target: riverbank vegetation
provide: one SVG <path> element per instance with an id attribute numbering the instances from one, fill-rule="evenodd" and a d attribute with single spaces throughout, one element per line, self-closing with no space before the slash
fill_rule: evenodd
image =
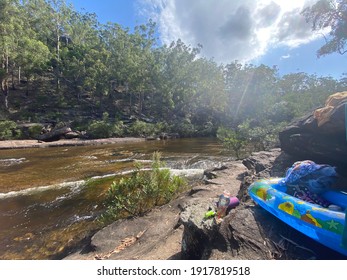
<path id="1" fill-rule="evenodd" d="M 150 21 L 131 30 L 116 23 L 100 24 L 95 14 L 79 12 L 61 0 L 0 0 L 0 77 L 3 102 L 0 106 L 0 139 L 16 139 L 32 137 L 37 133 L 21 133 L 20 129 L 23 123 L 68 123 L 73 129 L 86 132 L 85 136 L 91 138 L 134 136 L 151 136 L 163 132 L 173 132 L 185 137 L 198 136 L 216 136 L 218 128 L 235 136 L 239 140 L 253 142 L 261 149 L 276 144 L 276 133 L 283 125 L 313 109 L 322 106 L 328 95 L 347 89 L 347 76 L 338 80 L 332 77 L 323 77 L 302 72 L 280 75 L 277 66 L 245 64 L 235 61 L 225 64 L 219 64 L 200 55 L 203 46 L 190 46 L 179 40 L 167 45 L 160 45 L 156 36 L 156 24 Z M 306 11 L 306 18 L 318 11 L 313 9 Z M 233 145 L 228 139 L 226 145 Z"/>
<path id="2" fill-rule="evenodd" d="M 129 177 L 123 177 L 119 180 L 112 183 L 107 193 L 107 196 L 105 202 L 106 210 L 99 219 L 102 223 L 131 216 L 139 216 L 144 214 L 150 210 L 155 206 L 164 205 L 170 201 L 187 188 L 187 182 L 183 177 L 172 175 L 169 169 L 164 168 L 165 164 L 161 160 L 161 154 L 158 152 L 153 153 L 151 169 L 143 171 L 141 165 L 137 164 L 135 167 L 135 171 L 131 173 Z"/>

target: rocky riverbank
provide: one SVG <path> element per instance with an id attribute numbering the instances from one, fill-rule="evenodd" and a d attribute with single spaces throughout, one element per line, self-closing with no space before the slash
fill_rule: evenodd
<path id="1" fill-rule="evenodd" d="M 214 202 L 223 190 L 228 190 L 231 194 L 236 195 L 238 191 L 241 181 L 239 175 L 244 173 L 248 169 L 239 161 L 233 162 L 217 170 L 206 172 L 211 179 L 206 178 L 206 184 L 193 187 L 192 189 L 177 199 L 168 204 L 154 209 L 149 213 L 144 216 L 125 220 L 117 221 L 98 232 L 92 237 L 90 243 L 85 248 L 66 257 L 66 259 L 92 259 L 96 258 L 113 259 L 181 259 L 182 243 L 182 236 L 184 229 L 180 216 L 182 212 L 190 206 L 202 203 L 206 205 Z M 120 250 L 129 240 L 135 240 L 136 241 Z M 140 238 L 135 238 L 140 234 Z"/>
<path id="2" fill-rule="evenodd" d="M 116 221 L 85 240 L 83 247 L 72 248 L 64 259 L 199 259 L 261 259 L 265 260 L 276 259 L 345 259 L 347 258 L 331 250 L 296 231 L 253 203 L 247 192 L 248 186 L 258 178 L 283 177 L 286 171 L 295 161 L 309 159 L 325 164 L 336 165 L 338 172 L 344 180 L 347 163 L 346 156 L 345 130 L 342 111 L 347 101 L 347 93 L 335 95 L 331 100 L 338 100 L 335 104 L 327 106 L 328 111 L 316 111 L 294 122 L 280 133 L 281 149 L 258 152 L 243 160 L 230 162 L 215 170 L 205 171 L 204 183 L 194 187 L 169 204 L 156 208 L 143 216 Z M 205 219 L 205 213 L 214 208 L 219 196 L 225 190 L 238 197 L 241 203 L 234 209 L 218 224 L 213 218 Z M 89 140 L 68 140 L 72 144 L 78 143 L 91 144 Z M 39 143 L 46 145 L 59 144 L 55 143 Z M 341 183 L 345 187 L 347 183 Z"/>
<path id="3" fill-rule="evenodd" d="M 219 169 L 205 172 L 205 183 L 194 187 L 179 198 L 166 205 L 154 209 L 143 217 L 139 217 L 117 221 L 96 233 L 82 249 L 71 253 L 65 259 L 212 259 L 334 259 L 340 259 L 344 257 L 302 235 L 254 204 L 248 197 L 246 190 L 251 183 L 258 178 L 265 178 L 273 176 L 283 176 L 286 169 L 296 160 L 279 149 L 269 151 L 259 152 L 242 161 L 231 162 Z M 205 212 L 214 208 L 219 195 L 226 190 L 238 197 L 241 203 L 224 218 L 221 223 L 216 223 L 214 219 L 204 219 Z"/>

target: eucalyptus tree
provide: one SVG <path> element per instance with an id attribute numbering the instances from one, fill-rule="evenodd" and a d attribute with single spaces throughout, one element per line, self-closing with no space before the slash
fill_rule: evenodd
<path id="1" fill-rule="evenodd" d="M 267 107 L 274 102 L 278 93 L 278 70 L 275 66 L 271 68 L 264 65 L 257 66 L 250 64 L 243 65 L 236 61 L 233 63 L 227 64 L 224 71 L 225 85 L 228 96 L 228 100 L 229 116 L 236 124 L 247 118 L 255 118 L 259 120 L 264 117 Z"/>
<path id="2" fill-rule="evenodd" d="M 226 113 L 229 117 L 233 119 L 237 118 L 238 112 L 237 108 L 242 101 L 242 94 L 245 90 L 243 81 L 242 70 L 243 65 L 237 61 L 228 64 L 224 67 L 224 71 L 225 89 L 227 92 L 227 96 L 228 98 L 226 108 L 227 106 Z"/>
<path id="3" fill-rule="evenodd" d="M 20 80 L 20 73 L 23 72 L 27 79 L 29 81 L 36 72 L 44 69 L 48 60 L 50 55 L 48 49 L 44 43 L 39 40 L 37 32 L 32 27 L 31 22 L 27 20 L 30 16 L 29 11 L 25 9 L 24 2 L 22 3 L 12 0 L 0 0 L 0 31 L 1 35 L 0 38 L 1 68 L 0 72 L 2 88 L 5 98 L 5 106 L 7 109 L 9 105 L 8 98 L 10 89 L 9 84 L 10 77 L 12 77 L 12 83 L 14 89 L 14 74 L 17 68 L 18 76 L 18 80 Z"/>
<path id="4" fill-rule="evenodd" d="M 227 97 L 224 83 L 223 70 L 223 66 L 218 64 L 211 59 L 199 58 L 193 61 L 190 71 L 194 78 L 192 82 L 192 86 L 194 89 L 194 94 L 187 96 L 187 106 L 192 118 L 193 123 L 197 124 L 202 130 L 209 129 L 211 134 L 213 129 L 217 127 L 222 121 L 226 108 Z"/>
<path id="5" fill-rule="evenodd" d="M 20 44 L 21 50 L 18 54 L 16 61 L 23 73 L 27 80 L 27 88 L 26 95 L 29 96 L 29 90 L 30 82 L 33 78 L 36 73 L 41 73 L 47 71 L 48 65 L 49 60 L 51 56 L 51 54 L 47 46 L 40 41 L 29 37 L 25 37 L 20 40 Z"/>
<path id="6" fill-rule="evenodd" d="M 197 83 L 198 79 L 197 74 L 194 70 L 194 65 L 193 63 L 200 51 L 200 47 L 193 48 L 184 44 L 180 39 L 175 42 L 172 42 L 169 47 L 165 46 L 161 48 L 161 52 L 156 55 L 161 67 L 160 72 L 160 78 L 156 87 L 158 92 L 161 94 L 156 97 L 160 97 L 161 101 L 161 115 L 171 120 L 176 117 L 185 118 L 185 117 L 190 118 L 190 110 L 191 100 L 193 100 L 197 92 Z"/>
<path id="7" fill-rule="evenodd" d="M 339 81 L 332 77 L 319 77 L 315 75 L 310 75 L 303 72 L 291 73 L 283 76 L 279 83 L 282 99 L 287 102 L 287 106 L 291 111 L 294 117 L 299 117 L 323 105 L 328 96 L 338 91 L 345 90 L 346 88 Z"/>
<path id="8" fill-rule="evenodd" d="M 0 0 L 0 64 L 0 74 L 1 90 L 4 95 L 4 103 L 6 110 L 8 107 L 8 98 L 10 89 L 9 87 L 9 83 L 11 68 L 14 64 L 14 62 L 18 53 L 18 44 L 20 31 L 22 27 L 22 18 L 20 14 L 19 5 L 19 1 L 13 0 Z"/>
<path id="9" fill-rule="evenodd" d="M 28 15 L 27 19 L 33 29 L 38 34 L 38 39 L 44 43 L 49 49 L 52 54 L 51 60 L 51 64 L 56 81 L 56 90 L 59 91 L 61 78 L 61 47 L 62 41 L 69 37 L 69 20 L 73 10 L 72 5 L 68 6 L 65 0 L 23 0 L 23 5 Z"/>
<path id="10" fill-rule="evenodd" d="M 153 71 L 154 67 L 154 61 L 153 48 L 155 47 L 156 41 L 154 36 L 155 32 L 155 24 L 150 20 L 147 24 L 143 24 L 135 27 L 134 33 L 130 35 L 131 45 L 131 58 L 130 72 L 128 76 L 128 81 L 129 91 L 134 94 L 138 96 L 138 113 L 142 113 L 144 111 L 146 97 L 150 98 L 153 87 L 151 72 Z"/>
<path id="11" fill-rule="evenodd" d="M 130 30 L 114 23 L 108 23 L 101 28 L 101 36 L 104 47 L 109 54 L 106 64 L 108 69 L 108 84 L 112 83 L 114 90 L 108 92 L 112 99 L 117 99 L 117 95 L 126 96 L 130 115 L 133 111 L 137 95 L 138 103 L 138 110 L 139 114 L 143 110 L 145 95 L 151 92 L 152 88 L 151 75 L 151 70 L 153 67 L 154 59 L 152 49 L 155 43 L 154 32 L 155 24 L 150 21 L 149 23 L 136 26 L 134 32 L 130 34 Z"/>
<path id="12" fill-rule="evenodd" d="M 318 57 L 326 55 L 332 53 L 336 52 L 344 55 L 347 51 L 347 0 L 320 0 L 313 5 L 304 9 L 302 13 L 306 18 L 307 22 L 312 23 L 312 30 L 317 31 L 321 31 L 325 32 L 328 31 L 324 37 L 325 39 L 325 43 L 317 52 Z"/>
<path id="13" fill-rule="evenodd" d="M 67 21 L 68 25 L 67 32 L 64 37 L 61 37 L 60 54 L 60 64 L 61 78 L 69 89 L 73 89 L 73 91 L 76 95 L 77 99 L 81 102 L 81 97 L 83 93 L 87 93 L 88 95 L 97 96 L 101 88 L 100 83 L 107 83 L 103 77 L 105 76 L 106 68 L 105 63 L 107 59 L 107 54 L 105 58 L 105 52 L 99 38 L 99 24 L 95 14 L 89 13 L 84 14 L 72 11 Z"/>
<path id="14" fill-rule="evenodd" d="M 128 94 L 128 74 L 130 73 L 129 68 L 130 67 L 129 62 L 131 59 L 131 45 L 129 33 L 129 29 L 124 29 L 121 25 L 114 23 L 109 22 L 102 26 L 100 30 L 100 35 L 103 47 L 103 48 L 107 53 L 107 58 L 105 61 L 105 65 L 107 69 L 107 74 L 105 77 L 108 82 L 109 83 L 105 83 L 110 86 L 104 89 L 105 91 L 101 94 L 110 96 L 111 100 L 114 101 L 117 97 L 116 95 L 123 93 Z M 131 106 L 131 97 L 129 101 Z"/>

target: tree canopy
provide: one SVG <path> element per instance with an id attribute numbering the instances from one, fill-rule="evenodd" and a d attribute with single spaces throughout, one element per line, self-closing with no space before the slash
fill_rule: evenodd
<path id="1" fill-rule="evenodd" d="M 157 123 L 169 130 L 180 132 L 184 135 L 216 135 L 217 129 L 221 126 L 243 131 L 247 128 L 254 139 L 268 135 L 269 131 L 321 105 L 330 94 L 346 89 L 346 79 L 337 80 L 331 77 L 321 77 L 300 72 L 280 76 L 277 66 L 245 64 L 236 61 L 221 65 L 201 55 L 202 46 L 189 46 L 179 39 L 168 45 L 159 45 L 156 36 L 156 24 L 152 21 L 136 26 L 133 31 L 116 23 L 101 24 L 95 14 L 79 12 L 62 0 L 0 0 L 0 78 L 3 101 L 0 105 L 0 118 L 21 121 L 69 120 L 82 128 L 89 125 L 104 125 L 106 121 L 115 123 L 119 132 L 121 119 L 134 117 L 146 122 Z M 329 39 L 319 52 L 320 56 L 336 51 L 344 54 L 346 39 L 346 0 L 336 1 L 321 1 L 302 12 L 313 25 L 314 30 L 330 27 Z"/>
<path id="2" fill-rule="evenodd" d="M 302 13 L 306 18 L 308 22 L 312 23 L 312 29 L 315 31 L 321 31 L 323 32 L 327 30 L 328 34 L 325 38 L 325 44 L 318 50 L 317 55 L 322 56 L 336 52 L 344 55 L 347 51 L 347 0 L 321 0 L 312 6 L 306 8 Z"/>

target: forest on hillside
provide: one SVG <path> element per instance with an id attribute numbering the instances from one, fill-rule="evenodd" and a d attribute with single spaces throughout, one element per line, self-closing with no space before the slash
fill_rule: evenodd
<path id="1" fill-rule="evenodd" d="M 264 145 L 273 140 L 278 130 L 295 118 L 303 115 L 322 105 L 330 94 L 347 89 L 347 75 L 340 79 L 319 76 L 302 72 L 279 75 L 279 69 L 275 66 L 244 64 L 234 61 L 224 65 L 201 56 L 200 52 L 203 46 L 189 46 L 179 39 L 169 45 L 159 45 L 156 36 L 156 23 L 150 21 L 131 30 L 116 23 L 101 24 L 98 20 L 96 14 L 79 12 L 62 0 L 0 0 L 0 75 L 2 99 L 0 106 L 0 139 L 25 138 L 16 127 L 21 122 L 43 123 L 48 122 L 67 122 L 76 129 L 88 131 L 90 138 L 133 135 L 138 136 L 148 136 L 161 131 L 176 132 L 183 136 L 209 136 L 218 134 L 222 137 L 235 137 L 242 134 L 243 139 L 261 139 Z M 346 24 L 345 17 L 330 19 L 328 15 L 346 15 L 346 0 L 338 1 L 340 6 L 332 6 L 330 1 L 322 0 L 302 13 L 312 24 L 313 31 L 331 25 L 330 40 L 318 51 L 319 56 L 335 52 L 344 53 Z"/>

